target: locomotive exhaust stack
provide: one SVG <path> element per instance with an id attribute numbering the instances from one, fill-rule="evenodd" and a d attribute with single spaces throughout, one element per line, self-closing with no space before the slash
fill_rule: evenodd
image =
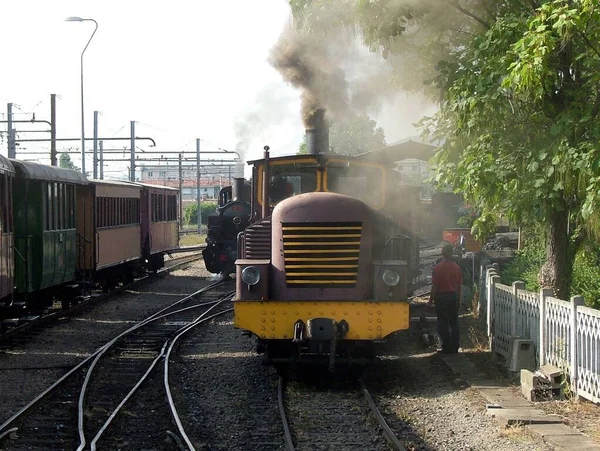
<path id="1" fill-rule="evenodd" d="M 233 201 L 244 200 L 244 191 L 245 179 L 242 177 L 237 178 L 237 177 L 233 179 L 232 192 L 232 199 Z"/>
<path id="2" fill-rule="evenodd" d="M 325 117 L 325 110 L 321 109 L 317 109 L 314 113 L 306 130 L 306 136 L 307 154 L 314 155 L 321 153 L 329 153 L 329 129 Z"/>

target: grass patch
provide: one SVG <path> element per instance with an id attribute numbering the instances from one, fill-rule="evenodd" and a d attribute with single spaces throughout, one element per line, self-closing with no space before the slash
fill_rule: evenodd
<path id="1" fill-rule="evenodd" d="M 506 438 L 515 442 L 524 443 L 529 443 L 533 440 L 537 440 L 538 439 L 532 431 L 525 427 L 525 425 L 517 422 L 517 423 L 509 425 L 498 433 L 498 436 L 501 437 Z"/>
<path id="2" fill-rule="evenodd" d="M 206 240 L 206 234 L 190 233 L 186 233 L 188 234 L 181 235 L 179 241 L 180 246 L 193 246 L 198 245 L 205 244 Z"/>

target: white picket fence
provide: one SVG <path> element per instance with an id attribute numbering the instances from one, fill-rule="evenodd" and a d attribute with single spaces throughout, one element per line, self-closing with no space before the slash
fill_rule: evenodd
<path id="1" fill-rule="evenodd" d="M 566 371 L 569 376 L 572 391 L 577 395 L 600 404 L 600 310 L 584 307 L 582 296 L 573 296 L 569 302 L 552 297 L 552 290 L 543 289 L 538 293 L 526 291 L 523 282 L 516 282 L 511 286 L 504 285 L 499 282 L 500 278 L 495 268 L 490 268 L 484 272 L 481 282 L 486 287 L 483 291 L 486 309 L 488 333 L 491 349 L 498 354 L 508 357 L 511 337 L 530 339 L 535 345 L 538 366 L 552 364 Z"/>

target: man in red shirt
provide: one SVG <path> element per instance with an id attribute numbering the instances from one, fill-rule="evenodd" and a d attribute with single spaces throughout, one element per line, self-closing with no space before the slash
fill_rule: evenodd
<path id="1" fill-rule="evenodd" d="M 432 277 L 432 286 L 429 303 L 435 303 L 438 333 L 442 341 L 442 350 L 437 352 L 447 354 L 454 354 L 458 352 L 459 346 L 459 324 L 458 313 L 461 297 L 462 275 L 459 265 L 452 260 L 453 248 L 452 244 L 445 244 L 442 249 L 443 260 L 433 268 Z"/>

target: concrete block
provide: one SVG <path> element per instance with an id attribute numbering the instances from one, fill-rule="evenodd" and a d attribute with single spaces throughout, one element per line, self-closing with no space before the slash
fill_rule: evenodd
<path id="1" fill-rule="evenodd" d="M 523 381 L 521 384 L 521 391 L 524 397 L 529 401 L 536 402 L 540 401 L 559 400 L 563 399 L 564 394 L 563 393 L 562 387 L 555 388 L 549 387 L 540 387 L 538 384 L 538 388 L 534 388 Z"/>
<path id="2" fill-rule="evenodd" d="M 511 371 L 517 372 L 523 369 L 535 370 L 536 366 L 536 362 L 535 347 L 533 341 L 529 339 L 513 338 L 510 343 L 508 359 L 508 366 Z"/>
<path id="3" fill-rule="evenodd" d="M 562 424 L 563 420 L 559 417 L 547 415 L 542 410 L 527 408 L 487 408 L 487 414 L 495 418 L 506 425 L 512 425 L 519 424 L 523 425 L 536 424 L 550 424 L 555 423 Z"/>
<path id="4" fill-rule="evenodd" d="M 504 387 L 482 387 L 477 390 L 490 405 L 494 405 L 505 408 L 512 407 L 532 407 L 531 403 L 526 401 L 516 392 L 513 389 Z"/>
<path id="5" fill-rule="evenodd" d="M 562 436 L 581 435 L 581 433 L 574 429 L 566 425 L 562 424 L 537 424 L 532 426 L 531 424 L 530 429 L 544 438 L 552 436 Z"/>
<path id="6" fill-rule="evenodd" d="M 579 435 L 561 435 L 549 436 L 544 439 L 549 443 L 559 449 L 583 451 L 600 451 L 600 444 L 581 434 Z"/>
<path id="7" fill-rule="evenodd" d="M 544 375 L 547 380 L 549 384 L 555 387 L 561 386 L 563 382 L 564 375 L 564 371 L 555 366 L 551 365 L 544 365 L 540 367 L 539 372 Z"/>
<path id="8" fill-rule="evenodd" d="M 529 370 L 525 369 L 521 369 L 520 372 L 520 381 L 522 385 L 526 385 L 535 389 L 540 387 L 540 382 L 539 377 L 536 376 L 535 373 Z"/>

